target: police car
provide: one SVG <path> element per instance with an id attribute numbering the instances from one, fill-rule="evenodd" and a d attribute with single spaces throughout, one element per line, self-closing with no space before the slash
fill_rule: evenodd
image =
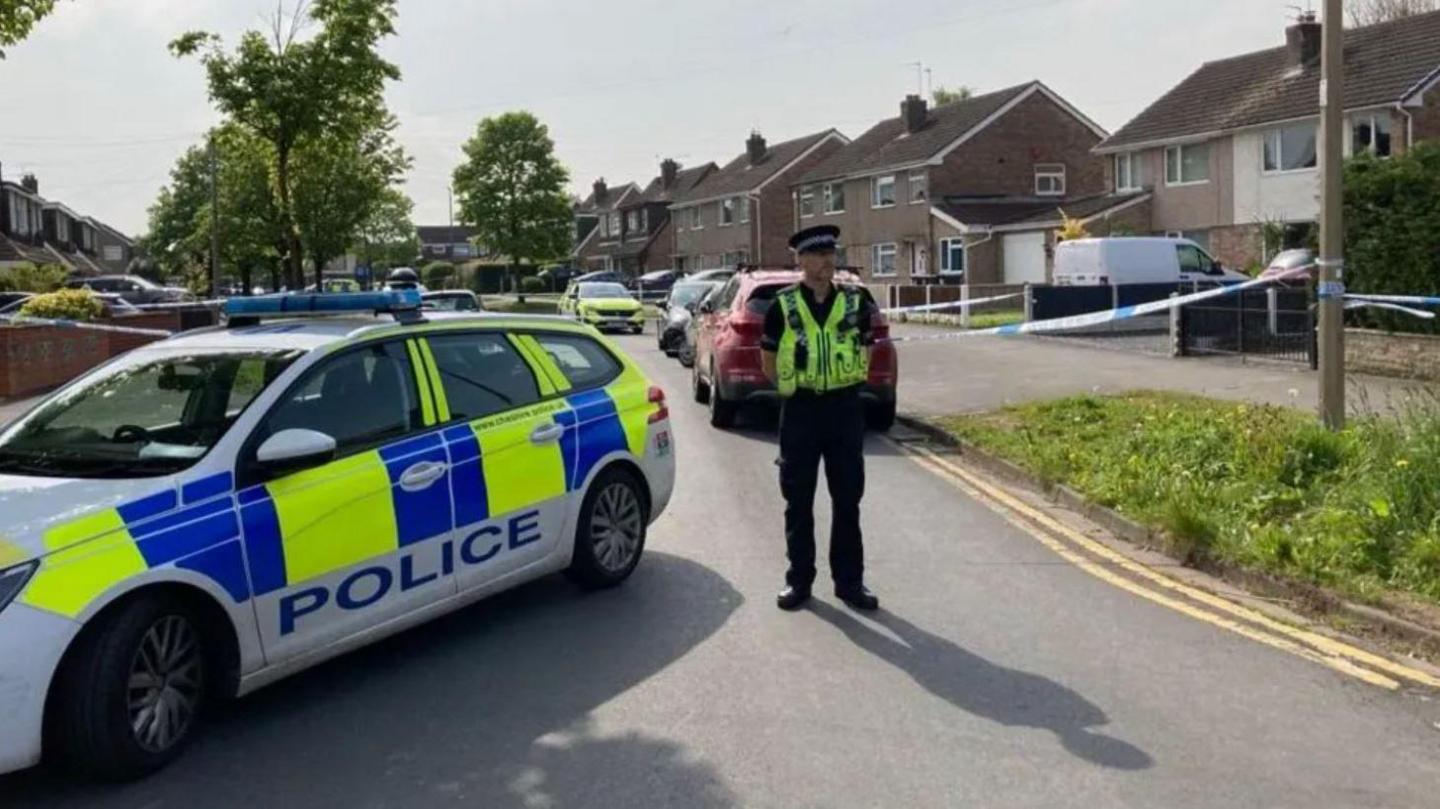
<path id="1" fill-rule="evenodd" d="M 562 570 L 584 588 L 604 588 L 624 582 L 640 560 L 648 527 L 671 499 L 675 465 L 666 399 L 621 351 L 589 327 L 556 317 L 421 312 L 418 291 L 238 298 L 228 304 L 229 326 L 176 336 L 126 354 L 62 388 L 0 434 L 0 773 L 32 765 L 45 755 L 102 778 L 133 778 L 159 768 L 180 753 L 208 701 L 253 691 L 298 670 L 536 577 Z M 335 315 L 295 319 L 297 309 Z"/>

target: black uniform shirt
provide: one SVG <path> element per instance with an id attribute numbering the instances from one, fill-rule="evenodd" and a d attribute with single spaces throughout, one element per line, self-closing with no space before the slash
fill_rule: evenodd
<path id="1" fill-rule="evenodd" d="M 762 351 L 778 352 L 781 339 L 785 329 L 785 318 L 784 311 L 777 297 L 770 305 L 764 322 L 761 343 Z M 838 285 L 832 285 L 832 292 L 824 302 L 817 302 L 813 291 L 807 286 L 801 283 L 800 288 L 801 299 L 808 308 L 817 323 L 824 324 L 828 319 L 834 306 L 841 301 L 841 291 Z M 872 317 L 876 310 L 872 302 L 863 301 L 857 316 L 859 329 L 864 343 L 868 344 Z"/>

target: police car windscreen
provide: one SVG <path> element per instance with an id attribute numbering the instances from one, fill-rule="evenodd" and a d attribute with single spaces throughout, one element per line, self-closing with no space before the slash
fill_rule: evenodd
<path id="1" fill-rule="evenodd" d="M 0 435 L 0 474 L 81 478 L 135 478 L 172 474 L 192 466 L 222 437 L 244 410 L 301 352 L 267 352 L 179 354 L 158 359 L 144 353 L 114 367 L 94 381 L 54 397 Z"/>
<path id="2" fill-rule="evenodd" d="M 579 285 L 579 298 L 626 298 L 631 296 L 628 290 L 622 285 L 618 283 L 600 283 L 589 282 Z"/>

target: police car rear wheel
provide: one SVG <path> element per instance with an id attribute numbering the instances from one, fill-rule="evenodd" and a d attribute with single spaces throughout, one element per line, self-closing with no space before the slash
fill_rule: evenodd
<path id="1" fill-rule="evenodd" d="M 628 578 L 638 563 L 644 548 L 648 516 L 639 483 L 635 476 L 621 469 L 613 468 L 602 473 L 591 486 L 582 505 L 572 563 L 566 575 L 585 588 L 596 589 L 616 586 Z"/>
<path id="2" fill-rule="evenodd" d="M 122 605 L 81 636 L 59 676 L 55 698 L 54 737 L 60 758 L 85 774 L 107 780 L 128 780 L 156 771 L 179 755 L 193 733 L 207 697 L 206 647 L 200 624 L 181 604 L 170 599 L 142 597 Z"/>

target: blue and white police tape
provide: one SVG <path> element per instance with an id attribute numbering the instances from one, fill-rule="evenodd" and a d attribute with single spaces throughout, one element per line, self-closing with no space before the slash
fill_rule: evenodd
<path id="1" fill-rule="evenodd" d="M 930 335 L 889 338 L 894 342 L 915 342 L 949 340 L 986 336 L 1011 336 L 1075 330 L 1168 311 L 1174 308 L 1203 301 L 1237 294 L 1303 273 L 1302 269 L 1271 278 L 1258 279 L 1152 302 L 1068 317 L 1014 324 L 986 329 Z"/>
<path id="2" fill-rule="evenodd" d="M 171 336 L 173 332 L 165 330 L 117 326 L 70 320 L 41 318 L 18 315 L 0 315 L 0 323 L 8 323 L 16 325 L 31 325 L 105 332 L 150 336 L 167 337 Z"/>
<path id="3" fill-rule="evenodd" d="M 1347 311 L 1362 308 L 1375 308 L 1398 312 L 1422 319 L 1435 319 L 1436 315 L 1434 312 L 1412 308 L 1401 304 L 1378 301 L 1362 300 L 1346 300 L 1344 307 Z"/>
<path id="4" fill-rule="evenodd" d="M 1024 293 L 1013 293 L 1009 294 L 984 298 L 944 303 L 888 308 L 880 310 L 883 314 L 906 314 L 939 311 L 950 309 L 961 309 L 1023 297 Z"/>
<path id="5" fill-rule="evenodd" d="M 1356 293 L 1351 293 L 1344 295 L 1347 299 L 1382 303 L 1403 304 L 1418 306 L 1440 306 L 1440 297 L 1392 295 L 1380 295 Z"/>

